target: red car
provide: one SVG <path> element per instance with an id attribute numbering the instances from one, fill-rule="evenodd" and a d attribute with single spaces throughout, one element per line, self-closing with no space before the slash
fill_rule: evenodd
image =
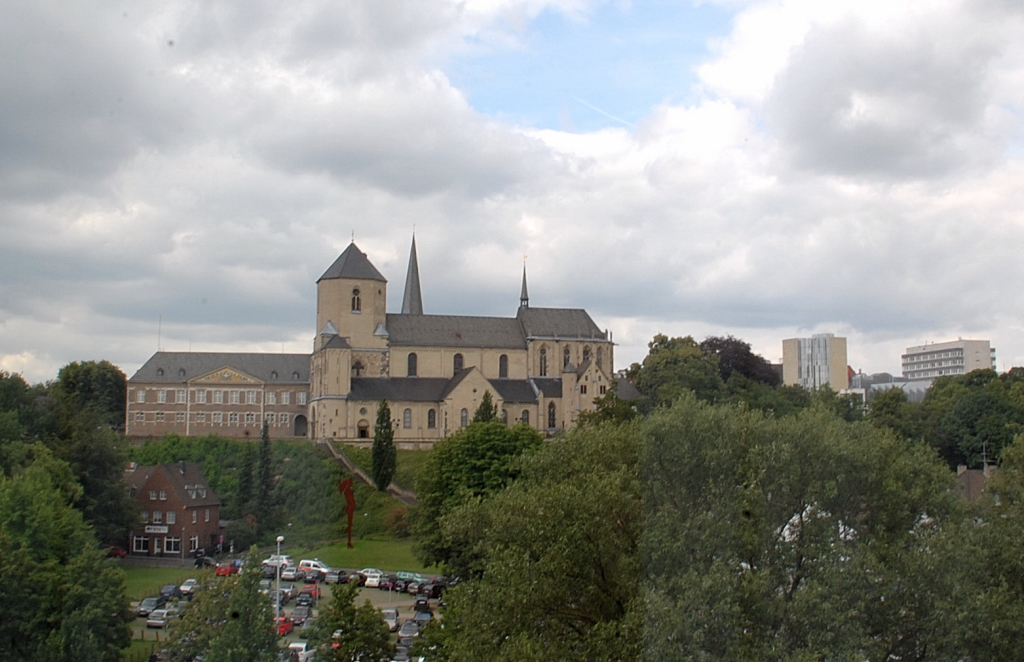
<path id="1" fill-rule="evenodd" d="M 299 593 L 302 594 L 307 594 L 311 596 L 316 600 L 319 600 L 321 596 L 320 589 L 318 584 L 306 584 Z"/>
<path id="2" fill-rule="evenodd" d="M 238 573 L 240 569 L 231 562 L 224 563 L 217 563 L 215 573 L 218 576 L 226 576 Z"/>
<path id="3" fill-rule="evenodd" d="M 114 557 L 123 558 L 128 554 L 122 547 L 118 546 L 112 546 L 107 549 L 107 557 Z"/>
<path id="4" fill-rule="evenodd" d="M 294 629 L 295 625 L 293 620 L 289 617 L 283 615 L 276 618 L 278 634 L 284 636 L 291 633 Z"/>

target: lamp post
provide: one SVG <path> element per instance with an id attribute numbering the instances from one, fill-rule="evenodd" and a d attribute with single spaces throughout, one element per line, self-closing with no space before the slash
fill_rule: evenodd
<path id="1" fill-rule="evenodd" d="M 275 606 L 275 630 L 280 627 L 278 620 L 280 616 L 280 586 L 281 564 L 281 544 L 285 537 L 280 535 L 276 537 L 277 548 L 276 571 L 276 583 Z"/>

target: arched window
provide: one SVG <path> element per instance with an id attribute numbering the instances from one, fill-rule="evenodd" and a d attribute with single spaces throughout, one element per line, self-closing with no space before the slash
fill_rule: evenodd
<path id="1" fill-rule="evenodd" d="M 603 368 L 603 348 L 598 347 L 596 351 L 596 363 L 599 368 Z"/>
<path id="2" fill-rule="evenodd" d="M 554 402 L 549 402 L 548 409 L 548 423 L 547 427 L 550 429 L 554 429 L 556 426 L 556 406 Z"/>
<path id="3" fill-rule="evenodd" d="M 543 377 L 547 376 L 547 349 L 542 347 L 540 350 L 539 369 L 539 375 Z"/>
<path id="4" fill-rule="evenodd" d="M 360 420 L 358 424 L 358 438 L 364 439 L 369 438 L 369 423 L 365 420 Z"/>
<path id="5" fill-rule="evenodd" d="M 417 355 L 414 353 L 409 353 L 407 360 L 407 377 L 417 377 Z"/>
<path id="6" fill-rule="evenodd" d="M 427 427 L 430 429 L 436 429 L 436 410 L 432 409 L 429 409 L 427 415 Z"/>
<path id="7" fill-rule="evenodd" d="M 460 413 L 460 423 L 462 427 L 466 427 L 468 424 L 468 409 L 463 408 Z"/>
<path id="8" fill-rule="evenodd" d="M 499 378 L 508 378 L 508 359 L 507 355 L 503 354 L 499 356 Z"/>
<path id="9" fill-rule="evenodd" d="M 571 356 L 569 347 L 565 347 L 563 351 L 563 369 L 569 367 L 570 363 Z"/>
<path id="10" fill-rule="evenodd" d="M 364 368 L 363 364 L 358 360 L 353 363 L 352 368 L 352 377 L 360 377 L 362 372 Z"/>
<path id="11" fill-rule="evenodd" d="M 457 373 L 464 369 L 464 356 L 460 353 L 456 353 L 453 358 L 453 372 Z"/>
<path id="12" fill-rule="evenodd" d="M 524 409 L 522 412 L 521 417 L 521 422 L 527 424 L 529 424 L 529 411 Z"/>
<path id="13" fill-rule="evenodd" d="M 585 361 L 590 357 L 591 353 L 591 349 L 588 345 L 583 348 L 583 362 L 587 362 Z"/>
<path id="14" fill-rule="evenodd" d="M 407 429 L 412 428 L 412 413 L 411 409 L 407 408 L 403 410 L 403 427 Z"/>
<path id="15" fill-rule="evenodd" d="M 357 287 L 352 290 L 351 305 L 352 312 L 361 312 L 361 302 L 360 291 Z"/>
<path id="16" fill-rule="evenodd" d="M 501 415 L 501 419 L 503 423 L 507 425 L 508 421 L 508 414 L 507 410 L 503 409 L 502 408 Z"/>

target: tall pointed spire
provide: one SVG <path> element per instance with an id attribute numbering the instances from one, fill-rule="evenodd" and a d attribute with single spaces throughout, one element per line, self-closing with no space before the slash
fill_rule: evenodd
<path id="1" fill-rule="evenodd" d="M 416 246 L 415 235 L 413 235 L 402 307 L 402 314 L 407 314 L 422 315 L 423 311 Z"/>
<path id="2" fill-rule="evenodd" d="M 527 280 L 526 271 L 525 260 L 524 258 L 523 274 L 521 294 L 520 301 L 520 308 L 529 308 L 529 299 L 527 287 Z"/>

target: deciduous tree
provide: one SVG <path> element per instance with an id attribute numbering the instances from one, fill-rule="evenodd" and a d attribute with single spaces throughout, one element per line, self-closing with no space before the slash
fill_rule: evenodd
<path id="1" fill-rule="evenodd" d="M 310 644 L 319 649 L 317 659 L 342 662 L 386 662 L 392 659 L 395 650 L 390 640 L 390 634 L 380 612 L 367 601 L 359 608 L 355 604 L 357 585 L 349 583 L 335 586 L 331 601 L 321 609 L 309 638 Z"/>

